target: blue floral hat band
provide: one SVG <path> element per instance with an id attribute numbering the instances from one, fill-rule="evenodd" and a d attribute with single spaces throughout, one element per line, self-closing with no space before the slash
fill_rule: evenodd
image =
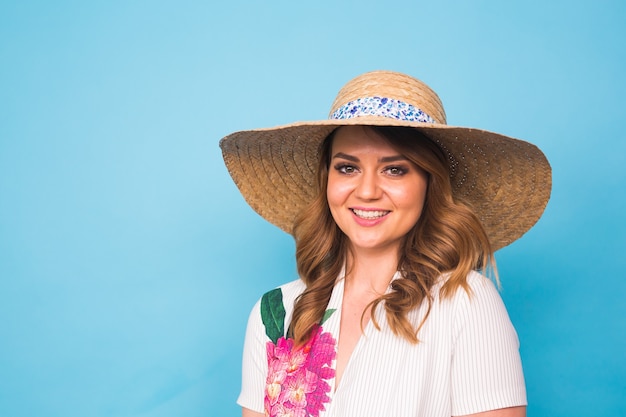
<path id="1" fill-rule="evenodd" d="M 435 119 L 422 110 L 408 103 L 395 99 L 375 96 L 361 98 L 351 101 L 341 106 L 331 114 L 330 119 L 341 120 L 349 119 L 364 116 L 379 116 L 399 120 L 424 123 L 436 123 Z"/>

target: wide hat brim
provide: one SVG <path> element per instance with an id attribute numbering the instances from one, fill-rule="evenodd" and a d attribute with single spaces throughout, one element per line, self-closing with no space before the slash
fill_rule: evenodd
<path id="1" fill-rule="evenodd" d="M 265 219 L 291 234 L 295 218 L 312 200 L 316 193 L 316 172 L 318 165 L 320 143 L 336 128 L 347 125 L 402 126 L 417 129 L 439 145 L 448 158 L 452 188 L 455 197 L 470 205 L 482 222 L 494 250 L 508 245 L 519 238 L 535 224 L 543 213 L 549 199 L 551 190 L 551 168 L 544 154 L 534 144 L 488 131 L 442 124 L 404 121 L 375 116 L 364 116 L 353 119 L 300 122 L 271 128 L 235 132 L 223 138 L 220 144 L 227 169 L 248 204 Z"/>

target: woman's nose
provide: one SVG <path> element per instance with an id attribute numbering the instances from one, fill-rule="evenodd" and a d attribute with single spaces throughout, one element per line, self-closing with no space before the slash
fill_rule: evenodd
<path id="1" fill-rule="evenodd" d="M 380 186 L 376 172 L 368 172 L 363 174 L 359 177 L 359 181 L 356 188 L 356 193 L 357 197 L 366 200 L 371 200 L 375 199 L 380 198 L 381 190 Z"/>

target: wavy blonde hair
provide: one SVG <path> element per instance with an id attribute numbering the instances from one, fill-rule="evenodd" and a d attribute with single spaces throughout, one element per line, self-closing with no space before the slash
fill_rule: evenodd
<path id="1" fill-rule="evenodd" d="M 490 267 L 495 271 L 492 249 L 487 235 L 478 218 L 469 206 L 453 196 L 449 170 L 444 153 L 435 143 L 415 129 L 398 127 L 375 127 L 368 127 L 381 136 L 397 151 L 428 173 L 428 185 L 423 211 L 418 221 L 403 239 L 398 259 L 398 267 L 401 277 L 392 281 L 391 291 L 374 300 L 369 306 L 373 323 L 379 329 L 373 311 L 383 302 L 387 320 L 393 332 L 413 343 L 419 342 L 417 335 L 428 316 L 433 296 L 430 290 L 442 274 L 448 274 L 439 294 L 444 298 L 451 297 L 459 287 L 470 293 L 466 278 L 470 271 Z M 337 278 L 344 266 L 349 245 L 346 237 L 336 224 L 330 212 L 326 194 L 334 131 L 321 145 L 317 179 L 317 196 L 300 214 L 294 224 L 297 268 L 301 278 L 306 283 L 306 289 L 296 300 L 289 333 L 298 345 L 306 342 L 313 327 L 321 321 Z M 422 322 L 415 326 L 408 320 L 408 313 L 423 303 L 428 302 L 428 310 Z"/>

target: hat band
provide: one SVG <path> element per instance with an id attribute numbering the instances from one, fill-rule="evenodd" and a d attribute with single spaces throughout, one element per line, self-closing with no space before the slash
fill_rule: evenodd
<path id="1" fill-rule="evenodd" d="M 422 110 L 408 103 L 394 99 L 382 97 L 364 97 L 347 103 L 341 106 L 331 114 L 330 119 L 339 119 L 337 120 L 349 119 L 364 116 L 379 116 L 406 121 L 426 123 L 437 123 L 434 119 Z"/>

